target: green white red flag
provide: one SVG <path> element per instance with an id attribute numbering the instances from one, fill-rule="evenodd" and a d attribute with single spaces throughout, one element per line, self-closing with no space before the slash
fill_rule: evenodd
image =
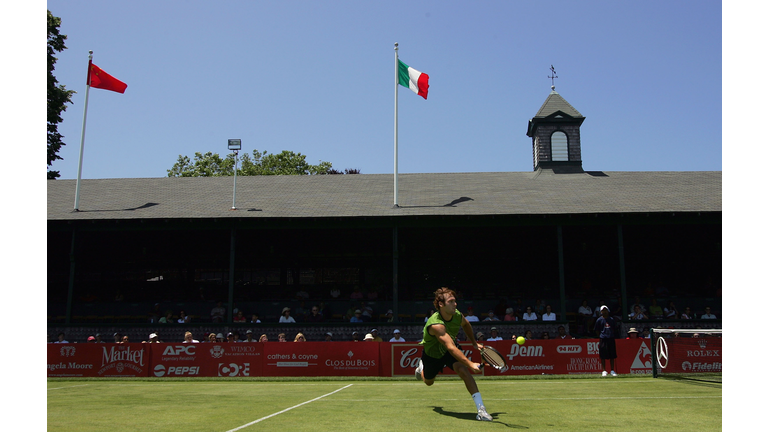
<path id="1" fill-rule="evenodd" d="M 415 93 L 421 96 L 426 100 L 429 86 L 429 75 L 421 72 L 411 67 L 399 60 L 398 61 L 398 80 L 399 84 L 410 89 Z"/>

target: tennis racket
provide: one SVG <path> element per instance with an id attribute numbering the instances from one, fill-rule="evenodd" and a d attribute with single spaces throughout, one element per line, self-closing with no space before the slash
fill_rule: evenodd
<path id="1" fill-rule="evenodd" d="M 494 368 L 500 370 L 506 367 L 506 362 L 501 354 L 497 350 L 492 347 L 488 346 L 484 346 L 480 351 L 482 359 L 489 365 Z M 483 366 L 483 364 L 480 365 Z"/>

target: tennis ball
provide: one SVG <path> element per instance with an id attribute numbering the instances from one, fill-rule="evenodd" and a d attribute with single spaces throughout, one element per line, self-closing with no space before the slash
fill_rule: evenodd
<path id="1" fill-rule="evenodd" d="M 525 338 L 522 336 L 518 336 L 520 337 L 517 337 L 516 341 L 519 345 L 523 345 L 525 342 Z"/>

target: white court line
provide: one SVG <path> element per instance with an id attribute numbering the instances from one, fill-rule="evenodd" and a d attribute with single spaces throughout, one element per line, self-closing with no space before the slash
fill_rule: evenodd
<path id="1" fill-rule="evenodd" d="M 76 385 L 65 387 L 51 388 L 46 389 L 48 390 L 54 390 L 65 389 L 69 388 L 78 387 L 87 386 L 87 384 L 82 384 L 84 385 Z"/>
<path id="2" fill-rule="evenodd" d="M 332 395 L 353 385 L 354 384 L 350 384 L 346 386 L 324 395 L 320 396 L 316 398 L 299 404 L 294 406 L 272 414 L 261 418 L 252 422 L 246 424 L 230 430 L 226 432 L 233 432 L 247 427 L 280 414 L 284 413 L 293 409 L 318 400 L 328 396 Z"/>

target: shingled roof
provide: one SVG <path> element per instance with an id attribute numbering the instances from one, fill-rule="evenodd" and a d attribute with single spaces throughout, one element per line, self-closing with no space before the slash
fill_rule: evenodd
<path id="1" fill-rule="evenodd" d="M 553 89 L 537 113 L 533 118 L 545 118 L 559 111 L 564 113 L 574 118 L 583 118 L 583 115 L 577 110 L 561 96 L 555 91 Z"/>
<path id="2" fill-rule="evenodd" d="M 296 218 L 381 217 L 435 215 L 458 216 L 469 215 L 533 215 L 666 212 L 722 212 L 722 172 L 588 172 L 577 174 L 558 174 L 545 170 L 533 172 L 399 174 L 399 208 L 393 208 L 393 174 L 237 177 L 237 211 L 232 211 L 233 177 L 93 179 L 82 180 L 79 211 L 73 211 L 76 180 L 47 180 L 47 217 L 48 221 L 128 219 L 223 218 Z"/>

